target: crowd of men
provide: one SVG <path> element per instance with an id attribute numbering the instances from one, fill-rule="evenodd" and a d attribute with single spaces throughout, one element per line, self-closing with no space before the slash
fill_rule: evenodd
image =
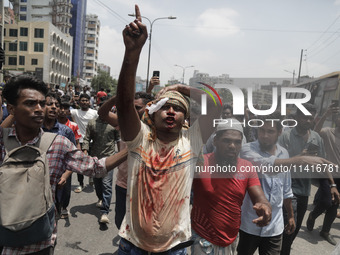
<path id="1" fill-rule="evenodd" d="M 152 77 L 148 92 L 135 92 L 135 77 L 141 51 L 148 36 L 146 27 L 142 22 L 140 11 L 136 5 L 136 19 L 124 28 L 123 34 L 125 53 L 119 78 L 116 96 L 110 96 L 102 89 L 97 93 L 96 102 L 99 111 L 91 108 L 91 96 L 86 88 L 81 93 L 68 86 L 65 92 L 57 88 L 49 91 L 45 83 L 28 76 L 12 77 L 3 88 L 3 95 L 9 115 L 2 122 L 0 130 L 0 162 L 4 159 L 6 152 L 3 142 L 3 128 L 10 128 L 9 135 L 21 144 L 36 144 L 44 131 L 58 134 L 47 152 L 50 174 L 50 182 L 57 213 L 60 218 L 67 218 L 71 192 L 71 181 L 72 171 L 77 173 L 79 185 L 74 191 L 80 193 L 84 187 L 84 175 L 89 176 L 94 184 L 98 201 L 96 205 L 101 209 L 100 223 L 108 224 L 113 182 L 113 168 L 117 169 L 115 220 L 121 238 L 117 254 L 154 254 L 185 255 L 190 248 L 192 254 L 234 255 L 253 254 L 258 250 L 259 254 L 290 254 L 291 246 L 302 225 L 310 194 L 313 176 L 309 172 L 301 174 L 287 171 L 269 172 L 262 170 L 282 166 L 316 167 L 327 164 L 330 168 L 340 164 L 340 118 L 338 105 L 331 105 L 316 124 L 315 120 L 316 108 L 311 104 L 303 104 L 312 115 L 306 115 L 298 108 L 294 117 L 297 125 L 284 131 L 280 121 L 272 122 L 267 119 L 281 120 L 282 116 L 276 112 L 269 116 L 257 118 L 264 124 L 256 128 L 244 127 L 244 116 L 233 116 L 232 105 L 216 106 L 211 98 L 207 98 L 208 114 L 194 118 L 195 111 L 190 110 L 194 101 L 199 104 L 203 90 L 180 84 L 165 87 L 154 97 L 150 92 L 159 82 L 158 77 Z M 332 176 L 331 170 L 317 176 L 319 188 L 314 200 L 315 206 L 306 223 L 308 231 L 313 231 L 316 218 L 326 211 L 320 235 L 331 244 L 337 245 L 330 233 L 332 224 L 336 217 L 339 200 L 339 179 Z M 20 247 L 0 247 L 2 254 L 53 254 L 57 238 L 56 222 L 54 231 L 47 240 Z M 322 128 L 325 121 L 329 116 L 333 116 L 334 128 Z M 219 118 L 227 120 L 213 128 L 213 120 Z M 206 169 L 229 169 L 226 171 L 206 171 Z M 255 171 L 243 171 L 244 167 Z"/>

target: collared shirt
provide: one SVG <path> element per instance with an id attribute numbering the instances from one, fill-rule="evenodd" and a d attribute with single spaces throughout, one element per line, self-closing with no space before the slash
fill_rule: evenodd
<path id="1" fill-rule="evenodd" d="M 80 143 L 83 143 L 83 139 L 85 136 L 86 131 L 86 127 L 89 121 L 94 118 L 98 117 L 98 115 L 97 111 L 92 109 L 88 109 L 87 111 L 84 111 L 80 109 L 71 109 L 71 115 L 73 119 L 77 124 L 79 128 L 80 132 L 82 136 L 79 140 Z"/>
<path id="2" fill-rule="evenodd" d="M 291 179 L 290 172 L 282 172 L 275 174 L 263 174 L 259 173 L 259 177 L 263 191 L 272 208 L 272 218 L 268 226 L 263 227 L 259 227 L 251 221 L 258 217 L 253 207 L 253 204 L 248 193 L 247 194 L 243 202 L 242 208 L 241 225 L 240 229 L 246 233 L 258 236 L 265 237 L 277 236 L 283 233 L 284 227 L 282 208 L 284 199 L 291 198 L 293 197 L 291 186 Z M 250 161 L 254 166 L 267 167 L 272 167 L 276 158 L 285 159 L 290 157 L 286 149 L 277 144 L 276 147 L 275 156 L 269 153 L 261 150 L 258 140 L 244 145 L 241 150 L 240 157 Z"/>
<path id="3" fill-rule="evenodd" d="M 69 118 L 65 124 L 66 126 L 70 127 L 74 134 L 75 138 L 75 140 L 79 140 L 82 137 L 78 126 L 75 122 L 71 121 L 70 122 Z"/>
<path id="4" fill-rule="evenodd" d="M 309 144 L 314 144 L 319 146 L 318 155 L 320 157 L 325 157 L 325 153 L 324 146 L 322 139 L 315 131 L 310 130 L 310 134 L 306 142 L 303 137 L 299 135 L 295 126 L 294 128 L 283 133 L 281 135 L 278 140 L 278 143 L 285 148 L 288 152 L 290 157 L 293 157 L 301 154 L 304 149 L 307 149 Z M 294 171 L 291 173 L 292 177 L 292 189 L 294 194 L 302 196 L 309 196 L 311 188 L 311 171 L 305 172 L 303 174 L 303 178 L 296 178 L 302 176 L 298 170 L 296 174 Z"/>
<path id="5" fill-rule="evenodd" d="M 89 154 L 93 156 L 100 157 L 109 156 L 115 154 L 116 150 L 115 149 L 115 142 L 118 142 L 120 140 L 119 133 L 114 127 L 103 121 L 98 117 L 95 119 L 90 120 L 87 126 L 86 131 L 85 137 L 84 137 L 82 146 L 82 150 L 86 150 L 91 152 Z M 92 139 L 93 143 L 90 150 L 90 143 Z"/>
<path id="6" fill-rule="evenodd" d="M 46 128 L 43 124 L 42 128 L 45 132 L 49 132 L 64 136 L 65 137 L 69 139 L 73 144 L 76 144 L 75 138 L 74 134 L 71 129 L 67 126 L 58 122 L 59 121 L 55 121 L 55 122 L 54 126 L 50 129 Z"/>
<path id="7" fill-rule="evenodd" d="M 92 177 L 104 177 L 107 173 L 105 166 L 105 158 L 99 160 L 95 157 L 86 156 L 83 152 L 80 151 L 66 138 L 58 134 L 47 152 L 47 159 L 49 163 L 50 181 L 54 203 L 55 201 L 55 192 L 58 181 L 66 169 Z M 39 251 L 55 244 L 57 230 L 56 224 L 52 235 L 50 239 L 34 244 L 16 248 L 4 247 L 3 250 L 2 255 L 18 255 L 27 254 Z M 3 130 L 0 126 L 0 163 L 2 163 L 6 153 L 3 141 Z M 42 129 L 38 136 L 31 140 L 27 144 L 33 145 L 37 143 L 43 133 Z M 15 129 L 11 128 L 9 136 L 15 136 L 18 141 Z"/>

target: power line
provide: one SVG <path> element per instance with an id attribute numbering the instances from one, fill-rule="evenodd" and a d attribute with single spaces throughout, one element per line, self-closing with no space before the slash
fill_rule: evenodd
<path id="1" fill-rule="evenodd" d="M 328 31 L 335 23 L 340 17 L 340 13 L 336 18 L 328 27 L 319 37 L 319 38 L 310 45 L 307 49 L 307 50 L 314 46 Z"/>
<path id="2" fill-rule="evenodd" d="M 332 41 L 327 44 L 322 48 L 310 56 L 310 58 L 312 58 L 317 55 L 322 51 L 328 47 L 332 44 L 338 39 L 340 38 L 340 34 L 336 37 L 332 40 Z M 338 30 L 339 32 L 340 30 L 340 29 Z"/>
<path id="3" fill-rule="evenodd" d="M 99 0 L 93 0 L 98 3 L 111 13 L 114 16 L 124 24 L 127 24 L 131 22 L 129 21 L 128 20 L 124 18 L 119 14 L 108 6 L 101 1 Z"/>

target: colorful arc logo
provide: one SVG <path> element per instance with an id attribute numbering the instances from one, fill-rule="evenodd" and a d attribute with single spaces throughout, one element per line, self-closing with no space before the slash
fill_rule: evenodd
<path id="1" fill-rule="evenodd" d="M 217 97 L 221 105 L 222 107 L 222 104 L 223 106 L 222 101 L 216 90 L 211 86 L 202 82 L 197 82 L 200 84 L 205 86 L 210 89 L 210 90 L 214 92 L 214 93 Z M 213 100 L 215 104 L 216 105 L 217 105 L 216 101 L 214 97 L 211 92 L 204 88 L 199 88 L 202 90 L 206 92 Z"/>

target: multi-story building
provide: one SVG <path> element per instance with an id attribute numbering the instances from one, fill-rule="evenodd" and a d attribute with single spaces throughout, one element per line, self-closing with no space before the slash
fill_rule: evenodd
<path id="1" fill-rule="evenodd" d="M 78 79 L 83 78 L 84 48 L 85 38 L 86 16 L 86 12 L 87 0 L 70 0 L 73 6 L 71 11 L 72 17 L 71 22 L 72 26 L 70 30 L 70 33 L 73 38 L 73 44 L 74 46 L 72 58 L 72 75 Z"/>
<path id="2" fill-rule="evenodd" d="M 109 75 L 110 73 L 110 68 L 111 70 L 110 66 L 106 65 L 102 63 L 98 63 L 98 70 L 100 70 L 108 73 Z"/>
<path id="3" fill-rule="evenodd" d="M 15 15 L 13 9 L 12 9 L 8 7 L 4 7 L 4 15 L 3 17 L 4 21 L 3 19 L 4 24 L 13 24 L 17 23 L 15 17 Z"/>
<path id="4" fill-rule="evenodd" d="M 63 33 L 48 21 L 41 21 L 37 22 L 20 22 L 17 24 L 5 24 L 4 39 L 5 61 L 3 68 L 5 70 L 16 74 L 21 73 L 30 73 L 36 75 L 37 78 L 42 80 L 47 83 L 58 84 L 66 83 L 71 74 L 72 39 L 72 37 Z"/>
<path id="5" fill-rule="evenodd" d="M 91 86 L 91 82 L 93 78 L 97 75 L 98 71 L 98 50 L 99 40 L 100 26 L 100 22 L 97 15 L 90 14 L 92 15 L 86 15 L 86 23 L 85 36 L 84 55 L 84 59 L 83 76 L 86 81 L 86 86 Z"/>
<path id="6" fill-rule="evenodd" d="M 35 21 L 49 21 L 55 26 L 62 32 L 69 35 L 69 30 L 71 26 L 71 9 L 72 7 L 71 0 L 33 0 L 9 0 L 13 4 L 14 14 L 18 17 L 18 21 L 26 21 L 30 22 Z"/>
<path id="7" fill-rule="evenodd" d="M 201 82 L 206 83 L 210 85 L 219 84 L 232 84 L 232 79 L 230 79 L 228 74 L 223 74 L 219 76 L 209 76 L 209 74 L 205 73 L 201 73 L 197 70 L 195 70 L 192 78 L 189 79 L 189 85 L 192 86 L 196 86 L 198 82 Z"/>

